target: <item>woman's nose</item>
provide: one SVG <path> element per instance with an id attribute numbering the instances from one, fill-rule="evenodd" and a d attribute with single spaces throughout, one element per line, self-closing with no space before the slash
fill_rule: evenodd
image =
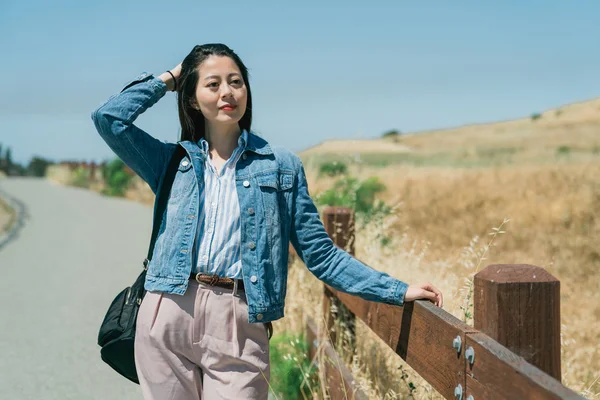
<path id="1" fill-rule="evenodd" d="M 222 98 L 230 96 L 232 96 L 233 93 L 229 85 L 225 84 L 221 91 L 221 94 Z"/>

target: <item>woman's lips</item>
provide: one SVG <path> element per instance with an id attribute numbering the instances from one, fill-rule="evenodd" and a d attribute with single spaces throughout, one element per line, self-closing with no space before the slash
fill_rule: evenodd
<path id="1" fill-rule="evenodd" d="M 220 108 L 221 110 L 228 111 L 232 111 L 236 108 L 238 107 L 236 106 L 224 106 Z"/>

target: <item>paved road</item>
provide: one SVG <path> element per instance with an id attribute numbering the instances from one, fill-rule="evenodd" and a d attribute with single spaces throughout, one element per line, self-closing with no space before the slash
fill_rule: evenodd
<path id="1" fill-rule="evenodd" d="M 24 178 L 0 179 L 0 189 L 23 202 L 26 208 L 25 222 L 13 239 L 0 249 L 0 399 L 80 400 L 95 399 L 142 399 L 139 387 L 123 378 L 101 361 L 96 341 L 98 329 L 108 306 L 118 291 L 131 283 L 140 272 L 141 262 L 145 256 L 150 235 L 152 211 L 150 207 L 121 199 L 107 198 L 86 190 L 59 186 L 45 180 Z"/>

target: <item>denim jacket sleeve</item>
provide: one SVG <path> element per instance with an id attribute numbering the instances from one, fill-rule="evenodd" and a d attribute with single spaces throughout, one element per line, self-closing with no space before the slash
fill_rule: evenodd
<path id="1" fill-rule="evenodd" d="M 309 270 L 319 279 L 337 290 L 372 301 L 398 305 L 403 305 L 408 284 L 396 279 L 385 273 L 374 269 L 364 264 L 345 251 L 335 246 L 332 240 L 328 235 L 320 218 L 316 207 L 309 194 L 304 167 L 298 158 L 299 164 L 297 175 L 297 191 L 294 195 L 293 218 L 290 239 L 296 251 Z"/>
<path id="2" fill-rule="evenodd" d="M 156 194 L 158 184 L 170 155 L 176 147 L 171 144 L 158 140 L 133 124 L 137 117 L 163 97 L 167 90 L 166 84 L 161 80 L 148 73 L 143 73 L 130 82 L 118 93 L 114 94 L 97 109 L 90 114 L 98 133 L 119 158 L 142 178 Z"/>

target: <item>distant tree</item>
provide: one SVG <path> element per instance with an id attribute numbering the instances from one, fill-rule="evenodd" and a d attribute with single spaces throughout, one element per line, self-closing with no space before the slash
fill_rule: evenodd
<path id="1" fill-rule="evenodd" d="M 535 121 L 541 118 L 543 116 L 539 113 L 533 113 L 531 116 L 532 121 Z"/>
<path id="2" fill-rule="evenodd" d="M 12 163 L 10 173 L 10 175 L 17 176 L 25 176 L 26 174 L 26 168 L 22 165 L 18 163 Z"/>
<path id="3" fill-rule="evenodd" d="M 6 175 L 13 176 L 21 176 L 25 174 L 25 168 L 20 164 L 12 161 L 12 151 L 10 147 L 7 147 L 4 154 L 5 154 L 3 159 L 0 152 L 0 170 L 4 172 Z"/>
<path id="4" fill-rule="evenodd" d="M 6 149 L 5 157 L 5 161 L 7 170 L 8 171 L 11 169 L 12 165 L 12 152 L 10 147 Z"/>
<path id="5" fill-rule="evenodd" d="M 4 157 L 2 157 L 2 153 L 0 151 L 0 170 L 4 172 L 5 174 L 10 175 L 11 175 L 12 163 L 12 157 L 11 150 L 10 148 L 6 148 L 4 155 Z"/>
<path id="6" fill-rule="evenodd" d="M 43 177 L 45 176 L 47 167 L 53 163 L 50 161 L 41 157 L 34 156 L 30 161 L 26 171 L 27 176 Z"/>
<path id="7" fill-rule="evenodd" d="M 382 136 L 383 138 L 390 137 L 396 137 L 402 134 L 401 133 L 401 132 L 397 130 L 391 130 L 384 132 Z"/>

